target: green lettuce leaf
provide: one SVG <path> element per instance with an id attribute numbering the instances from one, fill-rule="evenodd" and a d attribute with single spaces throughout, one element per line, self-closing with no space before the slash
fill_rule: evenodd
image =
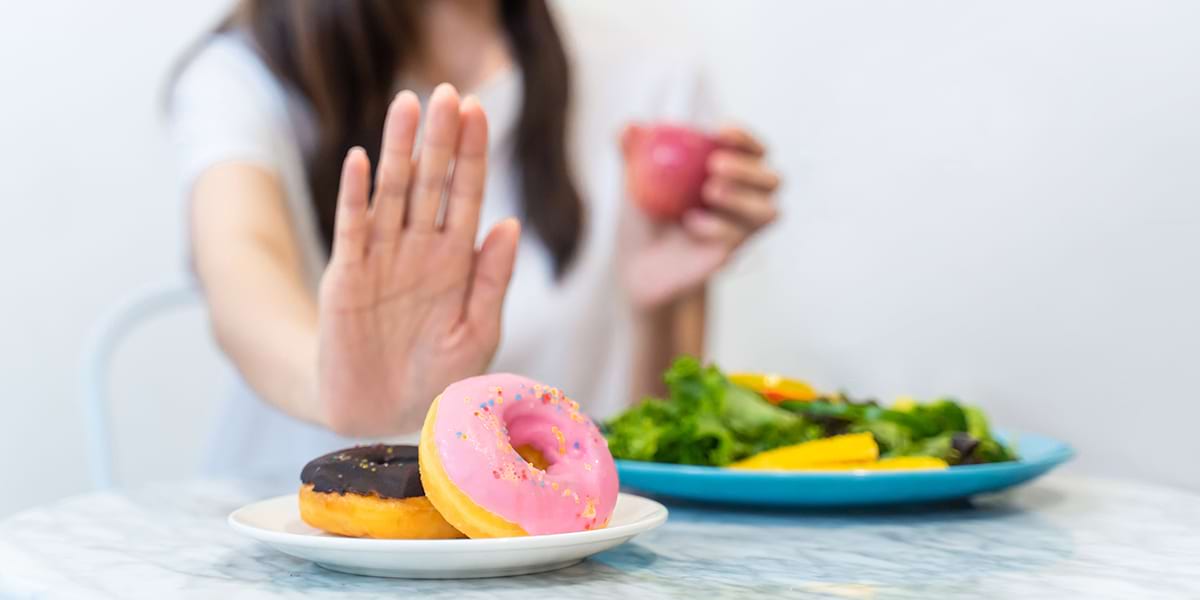
<path id="1" fill-rule="evenodd" d="M 615 458 L 686 464 L 723 466 L 760 451 L 814 439 L 821 434 L 820 428 L 808 422 L 802 417 L 770 404 L 753 391 L 733 384 L 713 365 L 704 366 L 693 357 L 680 357 L 663 376 L 669 392 L 666 400 L 648 399 L 605 424 L 610 450 Z"/>
<path id="2" fill-rule="evenodd" d="M 786 401 L 776 406 L 754 391 L 731 383 L 715 365 L 704 365 L 694 358 L 685 356 L 677 359 L 663 376 L 668 392 L 666 399 L 649 398 L 602 425 L 614 458 L 681 464 L 723 466 L 762 451 L 847 432 L 870 432 L 885 456 L 929 456 L 943 459 L 953 465 L 1015 460 L 1015 452 L 992 436 L 984 412 L 949 398 L 911 405 L 903 410 L 881 407 L 875 401 L 854 401 L 845 393 L 812 401 Z"/>

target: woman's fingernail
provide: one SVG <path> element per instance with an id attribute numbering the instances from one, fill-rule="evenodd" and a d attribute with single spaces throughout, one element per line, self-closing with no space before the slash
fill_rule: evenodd
<path id="1" fill-rule="evenodd" d="M 725 159 L 722 152 L 718 151 L 714 151 L 709 157 L 707 164 L 709 171 L 716 172 L 724 170 L 725 164 Z"/>
<path id="2" fill-rule="evenodd" d="M 717 200 L 721 199 L 722 193 L 722 186 L 718 183 L 710 179 L 710 180 L 705 183 L 702 189 L 702 194 L 705 199 L 712 200 Z"/>
<path id="3" fill-rule="evenodd" d="M 448 94 L 457 96 L 458 92 L 456 88 L 451 84 L 447 82 L 443 82 L 436 87 L 433 93 L 435 95 L 446 95 Z"/>
<path id="4" fill-rule="evenodd" d="M 703 226 L 710 221 L 713 217 L 711 216 L 705 211 L 701 209 L 691 209 L 685 213 L 684 218 L 697 226 Z"/>

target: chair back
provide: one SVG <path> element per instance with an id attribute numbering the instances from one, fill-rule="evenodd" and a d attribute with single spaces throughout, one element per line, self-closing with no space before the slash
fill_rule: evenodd
<path id="1" fill-rule="evenodd" d="M 201 297 L 194 283 L 184 280 L 151 285 L 137 291 L 120 302 L 99 321 L 86 344 L 83 356 L 81 390 L 86 431 L 90 480 L 94 487 L 101 489 L 113 486 L 115 482 L 115 468 L 112 377 L 115 358 L 129 339 L 152 322 L 161 320 L 167 316 L 202 306 Z M 158 359 L 176 357 L 179 353 L 155 347 L 153 354 L 153 364 L 137 364 L 141 372 L 162 367 Z M 176 344 L 178 340 L 167 340 L 167 344 Z"/>

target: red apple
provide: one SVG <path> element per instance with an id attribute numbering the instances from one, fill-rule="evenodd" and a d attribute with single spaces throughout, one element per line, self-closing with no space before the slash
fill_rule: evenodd
<path id="1" fill-rule="evenodd" d="M 645 127 L 632 127 L 627 147 L 627 169 L 632 197 L 643 211 L 653 219 L 666 221 L 677 220 L 688 210 L 702 204 L 701 190 L 707 175 L 708 156 L 718 147 L 715 138 L 687 127 L 672 125 L 656 125 Z"/>

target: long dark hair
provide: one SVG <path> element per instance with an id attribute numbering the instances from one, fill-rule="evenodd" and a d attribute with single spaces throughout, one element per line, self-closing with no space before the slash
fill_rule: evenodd
<path id="1" fill-rule="evenodd" d="M 306 164 L 312 200 L 324 242 L 331 243 L 341 160 L 352 146 L 362 146 L 377 165 L 384 117 L 400 70 L 415 56 L 422 33 L 417 23 L 424 3 L 408 0 L 242 0 L 217 31 L 245 30 L 264 62 L 283 83 L 306 99 L 317 119 L 317 147 Z M 556 276 L 562 277 L 577 250 L 584 219 L 582 202 L 572 179 L 567 160 L 567 128 L 570 85 L 568 59 L 545 0 L 497 0 L 502 23 L 523 76 L 523 104 L 517 124 L 514 150 L 523 200 L 523 216 L 527 224 L 546 245 L 554 259 Z"/>

